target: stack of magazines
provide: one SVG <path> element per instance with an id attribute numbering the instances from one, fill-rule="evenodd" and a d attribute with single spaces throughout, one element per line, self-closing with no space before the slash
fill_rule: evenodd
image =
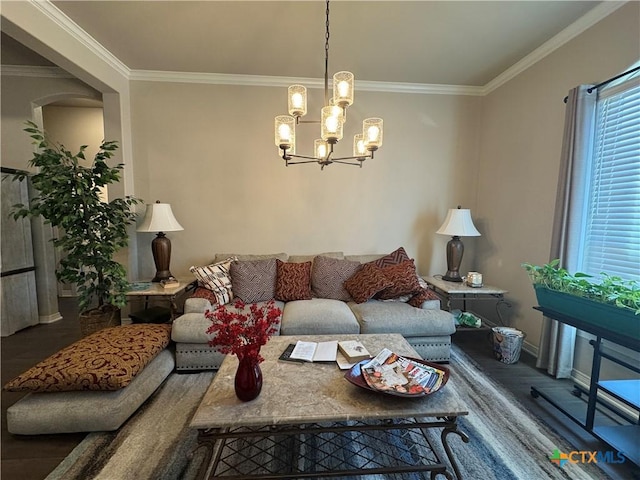
<path id="1" fill-rule="evenodd" d="M 394 394 L 417 396 L 430 394 L 438 390 L 446 381 L 445 371 L 396 354 L 388 349 L 383 349 L 376 357 L 360 364 L 362 375 L 367 384 L 371 389 Z"/>

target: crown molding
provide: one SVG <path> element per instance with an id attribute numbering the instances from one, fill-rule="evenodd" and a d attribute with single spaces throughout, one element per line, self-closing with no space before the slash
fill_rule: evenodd
<path id="1" fill-rule="evenodd" d="M 234 85 L 266 87 L 287 87 L 293 83 L 302 83 L 311 88 L 323 88 L 325 83 L 322 79 L 210 73 L 133 70 L 129 68 L 49 1 L 28 0 L 36 7 L 93 53 L 131 81 L 140 81 Z M 604 1 L 525 57 L 483 86 L 448 85 L 365 81 L 357 81 L 358 90 L 366 91 L 397 93 L 458 95 L 485 96 L 506 83 L 627 3 L 626 1 Z"/>
<path id="2" fill-rule="evenodd" d="M 126 78 L 130 77 L 130 69 L 115 56 L 59 9 L 49 0 L 43 1 L 33 0 L 29 0 L 31 4 L 85 47 L 107 64 Z"/>
<path id="3" fill-rule="evenodd" d="M 486 95 L 503 85 L 559 48 L 627 3 L 627 1 L 603 1 L 572 24 L 563 30 L 512 66 L 482 87 L 482 95 Z"/>
<path id="4" fill-rule="evenodd" d="M 324 80 L 315 78 L 288 77 L 226 74 L 187 72 L 153 71 L 144 70 L 131 70 L 130 80 L 135 81 L 165 82 L 176 83 L 190 83 L 268 87 L 287 87 L 292 84 L 303 84 L 308 88 L 324 89 Z M 474 86 L 441 85 L 429 84 L 403 83 L 368 81 L 355 81 L 359 91 L 368 91 L 392 93 L 433 94 L 460 95 L 483 95 L 482 87 Z"/>
<path id="5" fill-rule="evenodd" d="M 19 65 L 0 65 L 0 72 L 2 76 L 32 77 L 49 78 L 75 78 L 74 76 L 61 68 L 54 66 L 41 66 Z"/>

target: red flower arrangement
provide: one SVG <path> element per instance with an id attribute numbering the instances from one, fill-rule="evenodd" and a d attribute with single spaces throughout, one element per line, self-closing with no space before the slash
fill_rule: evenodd
<path id="1" fill-rule="evenodd" d="M 254 303 L 248 305 L 239 299 L 234 302 L 232 307 L 228 305 L 219 305 L 213 310 L 209 310 L 204 314 L 212 323 L 207 330 L 208 334 L 216 335 L 208 342 L 210 346 L 217 347 L 220 352 L 226 354 L 235 354 L 239 360 L 245 357 L 255 357 L 260 363 L 264 360 L 259 354 L 260 347 L 265 344 L 272 335 L 276 333 L 282 311 L 275 306 L 275 302 L 272 300 L 260 306 Z"/>

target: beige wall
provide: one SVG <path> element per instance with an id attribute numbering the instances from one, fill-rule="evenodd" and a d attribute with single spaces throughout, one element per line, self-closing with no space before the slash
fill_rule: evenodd
<path id="1" fill-rule="evenodd" d="M 76 79 L 68 78 L 48 78 L 13 76 L 3 75 L 1 84 L 2 106 L 2 117 L 1 132 L 3 141 L 1 143 L 1 166 L 25 170 L 29 170 L 28 162 L 33 156 L 33 149 L 32 140 L 23 130 L 27 120 L 36 121 L 38 116 L 34 117 L 34 108 L 64 97 L 72 97 L 99 98 L 99 93 Z"/>
<path id="2" fill-rule="evenodd" d="M 104 139 L 104 132 L 103 109 L 91 107 L 72 107 L 52 105 L 43 106 L 43 126 L 52 141 L 63 145 L 74 154 L 79 152 L 82 145 L 86 146 L 84 152 L 85 160 L 79 163 L 87 167 L 92 165 L 95 156 L 98 152 Z M 101 200 L 107 202 L 109 198 L 107 187 L 101 187 Z"/>
<path id="3" fill-rule="evenodd" d="M 49 105 L 43 108 L 43 116 L 45 129 L 53 141 L 61 143 L 75 155 L 83 144 L 87 146 L 84 152 L 86 159 L 86 165 L 90 165 L 94 157 L 98 152 L 104 136 L 103 108 L 70 107 Z"/>
<path id="4" fill-rule="evenodd" d="M 535 352 L 539 343 L 541 315 L 531 308 L 537 304 L 533 290 L 520 263 L 546 263 L 549 259 L 551 233 L 558 176 L 565 106 L 562 100 L 571 88 L 579 84 L 602 81 L 625 70 L 640 58 L 640 2 L 630 2 L 484 98 L 482 119 L 479 125 L 481 141 L 479 161 L 477 219 L 483 235 L 478 241 L 476 264 L 486 277 L 486 282 L 510 289 L 509 298 L 514 305 L 513 325 L 527 333 L 527 347 Z"/>
<path id="5" fill-rule="evenodd" d="M 357 92 L 356 103 L 349 109 L 347 124 L 350 130 L 360 129 L 364 116 L 380 115 L 385 121 L 384 145 L 373 160 L 367 160 L 362 168 L 333 164 L 321 171 L 317 165 L 284 166 L 273 140 L 273 117 L 286 111 L 286 88 L 280 88 L 133 82 L 131 87 L 136 193 L 148 202 L 159 200 L 170 203 L 184 231 L 169 234 L 172 242 L 172 274 L 187 274 L 189 266 L 210 261 L 216 252 L 268 252 L 311 253 L 340 250 L 349 253 L 388 252 L 402 245 L 416 258 L 419 271 L 424 274 L 446 271 L 444 247 L 448 239 L 435 234 L 448 209 L 460 204 L 474 208 L 480 97 Z M 311 153 L 312 140 L 318 136 L 319 125 L 299 125 L 298 131 L 298 154 Z M 145 255 L 143 244 L 152 240 L 153 234 L 139 234 L 142 263 L 141 273 L 153 274 L 150 247 Z M 351 155 L 351 140 L 354 130 L 336 147 L 339 154 Z M 322 97 L 322 90 L 311 90 L 310 97 Z"/>

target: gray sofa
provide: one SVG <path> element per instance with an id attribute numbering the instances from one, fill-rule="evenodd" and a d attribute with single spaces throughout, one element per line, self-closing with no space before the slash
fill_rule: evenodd
<path id="1" fill-rule="evenodd" d="M 450 358 L 451 335 L 455 332 L 454 316 L 441 309 L 439 300 L 426 300 L 417 308 L 407 303 L 405 298 L 390 300 L 369 300 L 363 303 L 325 298 L 313 298 L 284 302 L 276 300 L 276 305 L 283 311 L 279 335 L 343 334 L 347 336 L 352 334 L 401 333 L 424 359 L 436 362 L 448 362 Z M 206 332 L 210 322 L 203 313 L 212 307 L 210 302 L 203 298 L 188 298 L 185 303 L 184 314 L 173 321 L 172 338 L 176 345 L 176 370 L 181 371 L 195 371 L 219 368 L 224 356 L 208 345 L 209 337 Z M 275 257 L 281 260 L 296 263 L 312 261 L 316 255 L 294 256 L 277 254 L 264 256 L 250 255 L 235 255 L 239 261 L 243 261 Z M 319 255 L 365 263 L 379 259 L 385 255 L 343 255 L 340 251 Z M 218 262 L 233 255 L 217 254 L 213 262 Z"/>

